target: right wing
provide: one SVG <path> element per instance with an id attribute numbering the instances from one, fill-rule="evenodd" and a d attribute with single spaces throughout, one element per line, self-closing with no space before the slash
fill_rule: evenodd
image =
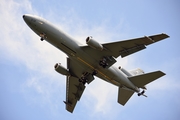
<path id="1" fill-rule="evenodd" d="M 120 57 L 118 56 L 124 57 L 139 51 L 145 49 L 147 45 L 149 45 L 164 39 L 170 37 L 166 34 L 162 33 L 163 34 L 160 34 L 138 38 L 128 40 L 124 40 L 116 42 L 106 43 L 101 45 L 105 48 L 102 51 L 94 49 L 89 46 L 81 46 L 81 49 L 86 53 L 96 60 L 96 61 L 99 65 L 99 61 L 103 58 L 106 58 L 108 65 L 106 68 L 110 67 L 112 65 L 116 62 L 115 58 Z"/>
<path id="2" fill-rule="evenodd" d="M 153 35 L 151 36 L 147 36 L 139 38 L 132 39 L 128 40 L 123 40 L 123 41 L 108 43 L 102 45 L 109 50 L 112 54 L 112 57 L 113 55 L 116 59 L 119 56 L 124 57 L 139 51 L 146 48 L 146 46 L 154 43 L 169 37 L 167 34 L 162 33 L 162 34 Z"/>

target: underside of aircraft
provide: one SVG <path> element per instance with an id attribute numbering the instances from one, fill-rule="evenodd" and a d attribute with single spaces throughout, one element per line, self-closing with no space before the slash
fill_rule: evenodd
<path id="1" fill-rule="evenodd" d="M 77 41 L 62 31 L 58 29 L 58 28 L 42 18 L 33 15 L 25 14 L 23 18 L 27 25 L 39 36 L 41 41 L 47 41 L 55 47 L 63 52 L 68 56 L 67 61 L 67 67 L 63 67 L 59 62 L 54 65 L 55 70 L 59 73 L 66 76 L 66 99 L 64 102 L 66 105 L 66 110 L 72 113 L 76 105 L 77 101 L 79 101 L 86 87 L 86 85 L 91 83 L 95 78 L 95 76 L 112 84 L 119 88 L 118 95 L 118 101 L 121 105 L 125 105 L 132 95 L 136 92 L 138 96 L 143 96 L 148 97 L 145 95 L 146 85 L 155 80 L 165 75 L 162 71 L 157 71 L 146 73 L 141 69 L 137 69 L 130 71 L 128 71 L 121 67 L 114 66 L 114 63 L 116 63 L 116 57 L 117 59 L 120 55 L 122 58 L 142 50 L 146 48 L 149 45 L 157 42 L 169 37 L 168 35 L 163 33 L 155 35 L 141 37 L 127 40 L 123 40 L 115 42 L 105 43 L 101 44 L 90 36 L 85 39 L 86 45 L 79 45 Z"/>

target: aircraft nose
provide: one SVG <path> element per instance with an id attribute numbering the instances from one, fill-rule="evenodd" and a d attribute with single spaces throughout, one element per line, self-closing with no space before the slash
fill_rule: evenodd
<path id="1" fill-rule="evenodd" d="M 24 20 L 26 23 L 29 22 L 32 17 L 30 15 L 26 14 L 25 14 L 22 16 Z"/>
<path id="2" fill-rule="evenodd" d="M 24 14 L 22 17 L 24 21 L 28 24 L 30 24 L 30 18 L 32 17 L 28 16 L 30 15 Z"/>

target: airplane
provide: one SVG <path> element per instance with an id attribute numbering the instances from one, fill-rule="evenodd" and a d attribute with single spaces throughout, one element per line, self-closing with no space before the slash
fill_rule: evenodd
<path id="1" fill-rule="evenodd" d="M 140 69 L 136 69 L 131 71 L 128 71 L 122 67 L 113 66 L 114 63 L 116 63 L 116 59 L 120 56 L 123 58 L 134 53 L 144 49 L 149 45 L 169 37 L 167 34 L 163 33 L 160 34 L 125 40 L 115 42 L 105 43 L 102 44 L 97 41 L 91 36 L 89 36 L 85 39 L 86 45 L 81 45 L 74 39 L 43 18 L 33 15 L 28 14 L 24 14 L 23 18 L 26 24 L 39 36 L 41 41 L 45 40 L 63 52 L 67 55 L 67 67 L 63 67 L 59 62 L 54 65 L 54 70 L 61 74 L 66 76 L 66 99 L 64 102 L 67 110 L 72 114 L 77 103 L 80 99 L 86 87 L 86 85 L 91 83 L 95 78 L 95 76 L 118 87 L 118 100 L 117 98 L 118 103 L 124 106 L 134 93 L 137 93 L 138 96 L 143 96 L 148 97 L 144 94 L 146 89 L 146 85 L 155 80 L 165 75 L 161 70 L 148 73 L 144 73 L 144 71 Z"/>

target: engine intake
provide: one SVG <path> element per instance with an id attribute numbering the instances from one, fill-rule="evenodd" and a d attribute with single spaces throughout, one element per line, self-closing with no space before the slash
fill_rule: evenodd
<path id="1" fill-rule="evenodd" d="M 54 66 L 55 70 L 59 73 L 63 75 L 70 75 L 69 71 L 65 68 L 63 66 L 62 67 L 60 63 L 56 63 Z"/>
<path id="2" fill-rule="evenodd" d="M 103 46 L 99 43 L 93 39 L 92 38 L 91 36 L 90 36 L 86 38 L 86 44 L 92 48 L 95 49 L 101 50 L 102 51 L 103 50 Z"/>

